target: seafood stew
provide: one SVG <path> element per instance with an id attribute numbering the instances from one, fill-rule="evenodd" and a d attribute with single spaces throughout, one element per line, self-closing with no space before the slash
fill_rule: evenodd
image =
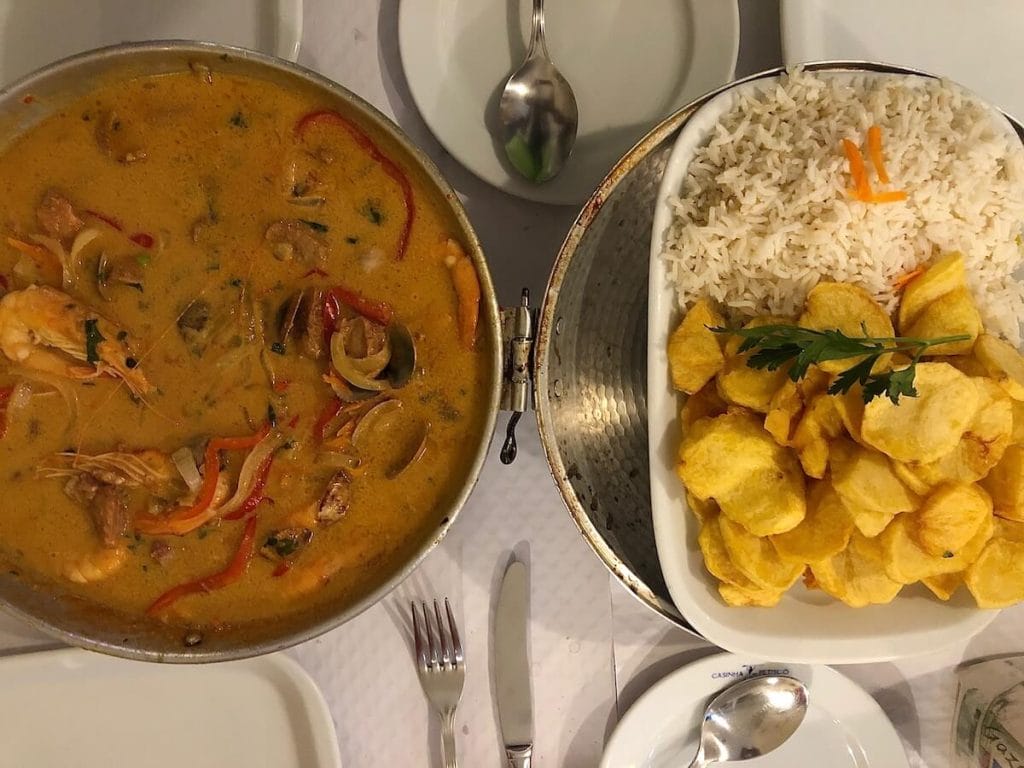
<path id="1" fill-rule="evenodd" d="M 209 631 L 356 603 L 390 578 L 432 537 L 471 477 L 473 461 L 488 437 L 496 372 L 480 277 L 460 238 L 448 204 L 418 169 L 406 167 L 391 142 L 351 117 L 324 107 L 307 91 L 197 65 L 189 71 L 110 82 L 35 126 L 0 153 L 0 190 L 5 202 L 0 258 L 0 470 L 5 492 L 0 505 L 0 561 L 23 580 L 60 589 L 126 616 Z"/>

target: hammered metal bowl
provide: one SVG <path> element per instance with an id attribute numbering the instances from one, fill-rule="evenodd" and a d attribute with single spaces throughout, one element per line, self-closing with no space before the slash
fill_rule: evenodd
<path id="1" fill-rule="evenodd" d="M 663 578 L 657 554 L 650 504 L 646 386 L 648 266 L 652 221 L 661 176 L 679 131 L 699 108 L 720 93 L 741 83 L 785 72 L 781 67 L 748 76 L 694 100 L 654 128 L 619 161 L 583 208 L 561 247 L 550 277 L 538 329 L 535 362 L 536 405 L 542 442 L 554 478 L 572 519 L 590 546 L 621 583 L 643 603 L 681 628 L 696 634 L 674 605 Z M 933 76 L 916 70 L 874 63 L 833 61 L 805 64 L 807 70 L 837 69 Z"/>

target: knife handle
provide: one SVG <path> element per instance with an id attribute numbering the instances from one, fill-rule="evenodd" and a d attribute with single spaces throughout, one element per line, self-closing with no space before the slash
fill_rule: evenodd
<path id="1" fill-rule="evenodd" d="M 532 743 L 525 745 L 520 745 L 506 746 L 506 755 L 510 768 L 531 768 L 532 760 Z"/>

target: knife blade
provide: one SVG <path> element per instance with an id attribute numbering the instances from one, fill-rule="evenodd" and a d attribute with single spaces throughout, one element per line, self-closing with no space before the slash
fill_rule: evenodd
<path id="1" fill-rule="evenodd" d="M 509 765 L 515 768 L 529 768 L 532 756 L 533 738 L 533 719 L 528 639 L 528 583 L 526 567 L 521 561 L 514 561 L 509 564 L 502 581 L 494 623 L 495 678 L 500 725 Z"/>

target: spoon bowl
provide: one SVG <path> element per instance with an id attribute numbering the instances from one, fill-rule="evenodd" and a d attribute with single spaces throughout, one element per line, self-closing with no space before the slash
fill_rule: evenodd
<path id="1" fill-rule="evenodd" d="M 559 173 L 572 152 L 578 127 L 578 108 L 572 88 L 550 59 L 545 42 L 543 0 L 533 0 L 532 34 L 525 62 L 509 77 L 501 96 L 498 109 L 504 150 L 511 165 L 525 178 L 536 183 L 548 181 Z"/>
<path id="2" fill-rule="evenodd" d="M 740 761 L 759 757 L 776 749 L 791 737 L 803 721 L 808 707 L 808 690 L 800 680 L 786 676 L 755 676 L 730 686 L 715 696 L 707 706 L 702 724 L 698 751 L 689 768 L 702 768 L 713 763 L 729 761 Z"/>

